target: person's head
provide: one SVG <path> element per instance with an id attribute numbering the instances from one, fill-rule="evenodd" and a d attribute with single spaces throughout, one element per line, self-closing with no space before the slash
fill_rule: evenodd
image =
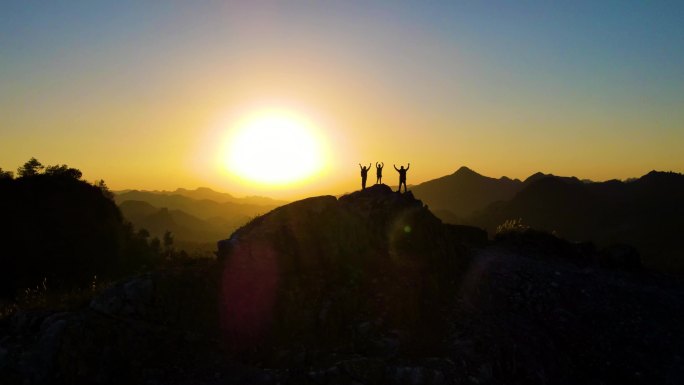
<path id="1" fill-rule="evenodd" d="M 400 169 L 402 169 L 403 171 L 404 167 L 403 164 L 402 166 L 401 164 Z"/>

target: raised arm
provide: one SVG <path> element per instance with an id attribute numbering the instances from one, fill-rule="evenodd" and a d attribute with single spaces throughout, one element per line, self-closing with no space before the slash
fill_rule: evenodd
<path id="1" fill-rule="evenodd" d="M 398 171 L 400 170 L 395 167 L 397 166 L 393 164 L 394 169 L 397 171 Z"/>
<path id="2" fill-rule="evenodd" d="M 409 167 L 410 169 L 410 164 L 409 162 L 406 169 L 408 171 Z"/>
<path id="3" fill-rule="evenodd" d="M 372 163 L 369 163 L 369 165 L 367 169 L 371 169 L 370 168 L 372 165 Z"/>
<path id="4" fill-rule="evenodd" d="M 381 168 L 384 168 L 384 162 L 381 162 Z"/>
<path id="5" fill-rule="evenodd" d="M 360 169 L 362 169 L 362 167 L 360 163 L 359 164 Z"/>

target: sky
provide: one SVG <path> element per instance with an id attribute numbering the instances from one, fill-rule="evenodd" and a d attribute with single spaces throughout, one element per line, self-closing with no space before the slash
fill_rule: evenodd
<path id="1" fill-rule="evenodd" d="M 397 183 L 391 164 L 411 164 L 407 182 L 415 184 L 448 174 L 465 165 L 486 176 L 524 178 L 538 171 L 595 180 L 636 178 L 651 170 L 684 171 L 684 1 L 576 1 L 572 2 L 510 1 L 321 2 L 119 1 L 38 2 L 40 1 L 0 1 L 0 168 L 13 171 L 32 156 L 47 164 L 64 164 L 81 169 L 88 180 L 104 179 L 112 189 L 170 189 L 205 186 L 239 195 L 262 195 L 289 199 L 311 195 L 341 193 L 359 188 L 359 163 L 386 162 L 385 182 Z M 226 163 L 234 136 L 246 118 L 274 110 L 286 111 L 305 121 L 321 149 L 320 166 L 315 174 L 297 183 L 272 185 L 248 182 L 232 173 Z M 281 163 L 265 155 L 266 165 Z"/>

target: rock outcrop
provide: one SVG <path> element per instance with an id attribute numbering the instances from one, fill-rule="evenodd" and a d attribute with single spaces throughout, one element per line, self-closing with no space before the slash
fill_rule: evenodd
<path id="1" fill-rule="evenodd" d="M 356 341 L 356 332 L 351 325 L 367 321 L 382 325 L 386 332 L 393 331 L 400 336 L 404 347 L 424 343 L 431 328 L 443 318 L 438 313 L 448 300 L 450 290 L 467 263 L 471 244 L 486 244 L 486 233 L 479 229 L 443 225 L 412 193 L 399 194 L 384 185 L 376 185 L 336 199 L 331 196 L 311 198 L 285 205 L 245 226 L 219 245 L 219 256 L 225 261 L 223 277 L 223 323 L 227 337 L 233 344 L 278 343 L 289 344 L 306 336 L 322 347 L 344 343 L 364 343 L 368 341 Z"/>

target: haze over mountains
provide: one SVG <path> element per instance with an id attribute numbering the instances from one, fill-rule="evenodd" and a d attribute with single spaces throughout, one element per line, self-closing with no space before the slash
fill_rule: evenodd
<path id="1" fill-rule="evenodd" d="M 160 237 L 167 231 L 172 232 L 176 240 L 182 245 L 187 247 L 191 244 L 206 244 L 213 248 L 216 241 L 230 233 L 253 217 L 270 211 L 285 202 L 263 197 L 252 197 L 238 198 L 226 193 L 217 192 L 208 188 L 199 188 L 194 190 L 180 189 L 173 191 L 148 191 L 128 190 L 115 193 L 115 200 L 125 218 L 132 222 L 137 228 L 143 228 L 149 231 L 151 235 Z"/>
<path id="2" fill-rule="evenodd" d="M 209 200 L 221 203 L 229 202 L 247 205 L 268 206 L 281 205 L 287 203 L 286 201 L 272 199 L 267 197 L 251 196 L 238 198 L 228 193 L 219 192 L 206 187 L 200 187 L 193 190 L 183 188 L 179 188 L 173 191 L 159 190 L 132 190 L 114 191 L 117 196 L 127 197 L 144 196 L 151 194 L 162 196 L 173 196 L 177 195 L 197 200 Z"/>

